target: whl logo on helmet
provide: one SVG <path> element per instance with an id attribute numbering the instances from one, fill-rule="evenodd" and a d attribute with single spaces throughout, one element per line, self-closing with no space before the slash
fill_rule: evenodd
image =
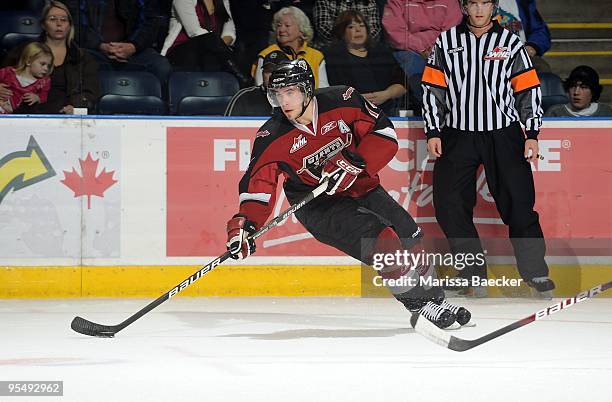
<path id="1" fill-rule="evenodd" d="M 306 71 L 308 70 L 308 66 L 307 62 L 303 59 L 299 59 L 297 63 L 297 65 L 301 68 Z"/>
<path id="2" fill-rule="evenodd" d="M 505 60 L 509 58 L 510 56 L 510 52 L 508 47 L 496 47 L 491 51 L 490 51 L 484 56 L 484 60 Z"/>
<path id="3" fill-rule="evenodd" d="M 294 138 L 294 142 L 290 150 L 290 153 L 294 153 L 305 146 L 307 144 L 307 140 L 305 136 L 301 133 L 298 137 Z"/>

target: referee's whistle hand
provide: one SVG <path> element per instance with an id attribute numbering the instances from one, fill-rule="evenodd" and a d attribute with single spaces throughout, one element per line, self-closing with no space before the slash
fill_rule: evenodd
<path id="1" fill-rule="evenodd" d="M 538 151 L 539 153 L 538 140 L 528 139 L 525 142 L 524 152 L 524 156 L 527 161 L 531 162 L 535 161 L 538 157 L 539 156 Z"/>
<path id="2" fill-rule="evenodd" d="M 442 148 L 441 139 L 436 137 L 432 138 L 430 138 L 427 143 L 428 152 L 433 156 L 438 157 L 442 156 Z"/>

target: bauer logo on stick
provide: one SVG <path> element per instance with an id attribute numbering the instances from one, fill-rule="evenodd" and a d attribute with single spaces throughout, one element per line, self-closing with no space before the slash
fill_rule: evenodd
<path id="1" fill-rule="evenodd" d="M 585 291 L 575 296 L 564 300 L 537 312 L 535 316 L 535 320 L 539 320 L 551 314 L 555 313 L 572 305 L 583 301 L 593 297 L 602 292 L 602 286 L 600 285 L 587 291 Z"/>

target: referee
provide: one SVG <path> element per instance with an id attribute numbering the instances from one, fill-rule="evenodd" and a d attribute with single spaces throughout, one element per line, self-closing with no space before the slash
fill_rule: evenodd
<path id="1" fill-rule="evenodd" d="M 523 279 L 543 297 L 551 297 L 555 285 L 548 276 L 549 272 L 545 259 L 545 245 L 538 215 L 534 210 L 535 192 L 530 162 L 538 157 L 538 135 L 542 116 L 540 84 L 528 54 L 519 37 L 504 29 L 493 19 L 499 0 L 460 0 L 465 17 L 459 25 L 440 34 L 431 53 L 422 77 L 423 95 L 423 117 L 429 153 L 437 157 L 433 180 L 434 202 L 437 220 L 445 234 L 454 253 L 483 253 L 482 247 L 473 220 L 473 209 L 476 204 L 476 177 L 479 166 L 484 165 L 488 186 L 504 224 L 509 225 L 509 234 L 516 258 L 519 272 Z M 486 263 L 471 266 L 459 272 L 459 276 L 470 279 L 473 274 L 486 279 Z M 486 289 L 475 287 L 472 294 L 476 296 L 486 296 Z"/>

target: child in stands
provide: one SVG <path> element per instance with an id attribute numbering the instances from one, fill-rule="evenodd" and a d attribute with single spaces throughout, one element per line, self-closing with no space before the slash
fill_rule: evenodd
<path id="1" fill-rule="evenodd" d="M 11 113 L 18 108 L 21 103 L 25 102 L 29 105 L 46 102 L 48 93 L 50 88 L 50 80 L 49 76 L 53 69 L 53 55 L 50 49 L 47 45 L 37 42 L 33 42 L 24 47 L 18 63 L 16 67 L 7 67 L 0 69 L 0 83 L 6 84 L 13 94 L 6 100 L 0 102 L 0 114 L 7 114 Z"/>

